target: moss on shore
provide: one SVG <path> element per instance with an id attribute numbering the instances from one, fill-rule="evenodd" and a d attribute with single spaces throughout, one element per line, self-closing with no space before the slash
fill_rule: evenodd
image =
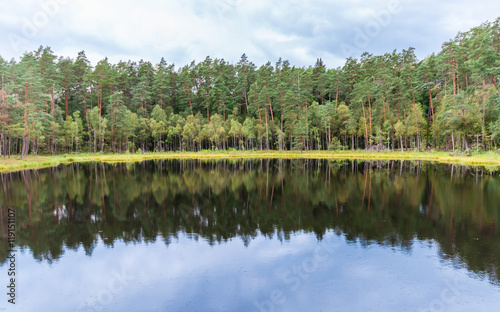
<path id="1" fill-rule="evenodd" d="M 102 162 L 106 163 L 129 162 L 139 162 L 144 160 L 159 159 L 271 159 L 340 159 L 375 160 L 415 160 L 432 161 L 442 163 L 457 164 L 475 166 L 485 166 L 500 167 L 500 154 L 490 152 L 478 155 L 466 156 L 468 155 L 455 155 L 445 152 L 412 152 L 408 151 L 382 152 L 352 151 L 338 151 L 334 152 L 324 151 L 309 151 L 305 152 L 289 151 L 217 151 L 215 152 L 174 152 L 139 154 L 79 154 L 48 156 L 29 156 L 20 161 L 20 156 L 12 156 L 10 159 L 5 157 L 0 157 L 0 172 L 4 172 L 51 167 L 76 162 Z"/>

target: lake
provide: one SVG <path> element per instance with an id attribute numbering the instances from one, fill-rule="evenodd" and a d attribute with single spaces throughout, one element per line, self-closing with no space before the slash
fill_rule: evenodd
<path id="1" fill-rule="evenodd" d="M 4 291 L 9 288 L 12 253 L 15 259 L 15 309 L 5 292 L 1 295 L 0 310 L 11 311 L 497 311 L 500 304 L 500 184 L 499 173 L 491 169 L 437 164 L 426 162 L 294 160 L 229 160 L 223 161 L 166 160 L 117 164 L 83 163 L 44 169 L 0 174 L 2 189 L 0 193 L 2 236 L 0 251 L 0 281 Z M 14 252 L 9 252 L 8 225 L 15 221 Z"/>

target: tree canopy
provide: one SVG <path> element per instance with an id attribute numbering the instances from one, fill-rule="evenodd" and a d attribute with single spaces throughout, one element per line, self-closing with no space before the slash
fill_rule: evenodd
<path id="1" fill-rule="evenodd" d="M 472 148 L 484 150 L 496 149 L 500 133 L 500 104 L 498 76 L 500 72 L 500 18 L 492 22 L 486 22 L 442 44 L 442 50 L 418 61 L 413 48 L 377 55 L 364 52 L 359 59 L 349 57 L 341 68 L 328 68 L 321 59 L 308 68 L 292 66 L 288 61 L 280 59 L 273 65 L 270 61 L 258 67 L 244 54 L 236 64 L 208 57 L 199 63 L 194 62 L 179 68 L 163 59 L 156 65 L 146 61 L 110 63 L 106 57 L 93 66 L 82 50 L 75 59 L 55 55 L 50 47 L 40 47 L 37 51 L 27 52 L 17 61 L 0 58 L 0 72 L 2 79 L 0 94 L 0 151 L 3 156 L 79 152 L 133 152 L 226 149 L 330 150 L 339 149 L 418 149 L 467 150 Z"/>

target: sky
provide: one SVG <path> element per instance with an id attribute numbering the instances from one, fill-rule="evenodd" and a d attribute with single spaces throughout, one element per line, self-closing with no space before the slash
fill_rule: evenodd
<path id="1" fill-rule="evenodd" d="M 152 0 L 135 1 L 131 0 L 26 0 L 20 1 L 0 0 L 0 56 L 7 60 L 14 58 L 18 60 L 26 52 L 37 50 L 41 46 L 50 46 L 56 55 L 73 58 L 83 49 L 93 65 L 107 56 L 110 62 L 143 60 L 157 64 L 163 56 L 165 61 L 180 67 L 193 61 L 200 62 L 208 56 L 236 63 L 244 52 L 257 67 L 269 61 L 273 64 L 281 57 L 296 66 L 311 66 L 320 57 L 329 68 L 341 67 L 348 57 L 359 58 L 363 52 L 378 54 L 414 47 L 417 57 L 421 59 L 440 50 L 442 43 L 455 37 L 459 31 L 466 31 L 486 21 L 493 21 L 500 16 L 500 1 L 483 0 L 467 1 L 463 0 L 447 1 L 423 0 L 276 0 L 170 0 L 166 1 Z"/>

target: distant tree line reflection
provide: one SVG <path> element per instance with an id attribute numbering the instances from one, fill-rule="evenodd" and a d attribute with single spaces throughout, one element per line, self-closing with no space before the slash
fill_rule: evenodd
<path id="1" fill-rule="evenodd" d="M 496 226 L 500 218 L 500 176 L 486 168 L 476 168 L 453 165 L 441 165 L 425 162 L 365 161 L 289 160 L 209 161 L 193 160 L 165 160 L 161 161 L 146 161 L 139 164 L 118 164 L 84 163 L 39 170 L 0 174 L 2 189 L 0 193 L 2 235 L 5 239 L 7 206 L 16 209 L 18 226 L 16 241 L 22 248 L 29 248 L 35 259 L 51 262 L 61 257 L 65 249 L 78 249 L 81 245 L 90 256 L 100 237 L 110 247 L 118 240 L 126 242 L 154 242 L 159 239 L 168 244 L 181 233 L 187 233 L 190 238 L 206 240 L 210 244 L 222 243 L 238 236 L 247 246 L 258 234 L 287 241 L 295 231 L 314 232 L 320 240 L 327 231 L 332 230 L 352 241 L 359 241 L 364 245 L 377 244 L 401 248 L 410 251 L 415 240 L 432 240 L 439 244 L 441 257 L 466 265 L 470 271 L 485 275 L 497 284 L 500 271 L 500 246 L 498 239 L 500 232 Z M 0 262 L 5 263 L 7 255 L 7 240 L 1 239 Z"/>

